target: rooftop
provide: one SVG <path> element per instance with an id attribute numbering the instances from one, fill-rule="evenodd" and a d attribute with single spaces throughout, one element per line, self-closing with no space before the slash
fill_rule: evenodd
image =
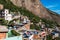
<path id="1" fill-rule="evenodd" d="M 0 32 L 8 32 L 8 30 L 6 26 L 1 26 L 0 24 Z"/>
<path id="2" fill-rule="evenodd" d="M 33 35 L 34 40 L 35 39 L 39 39 L 40 37 L 37 35 Z"/>

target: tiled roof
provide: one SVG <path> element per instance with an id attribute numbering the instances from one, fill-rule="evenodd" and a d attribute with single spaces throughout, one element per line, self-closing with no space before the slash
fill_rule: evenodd
<path id="1" fill-rule="evenodd" d="M 33 39 L 36 39 L 40 38 L 38 35 L 33 35 Z"/>
<path id="2" fill-rule="evenodd" d="M 8 32 L 8 30 L 6 26 L 0 26 L 0 32 Z"/>

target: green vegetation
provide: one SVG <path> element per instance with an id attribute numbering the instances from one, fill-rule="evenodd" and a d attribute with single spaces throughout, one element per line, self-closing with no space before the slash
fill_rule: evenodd
<path id="1" fill-rule="evenodd" d="M 14 5 L 13 4 L 10 0 L 1 0 L 3 1 L 0 0 L 0 3 L 4 5 L 4 8 L 9 9 L 11 11 L 15 11 L 13 12 L 18 11 L 20 11 L 22 15 L 23 14 L 25 16 L 29 17 L 29 18 L 33 23 L 35 20 L 36 23 L 40 21 L 40 18 L 37 16 L 33 14 L 31 14 L 33 13 L 24 8 L 20 7 L 20 8 Z"/>
<path id="2" fill-rule="evenodd" d="M 60 37 L 55 37 L 57 38 L 52 39 L 52 34 L 50 34 L 46 36 L 47 38 L 47 40 L 60 40 Z"/>
<path id="3" fill-rule="evenodd" d="M 37 23 L 41 20 L 40 19 L 39 17 L 35 15 L 31 12 L 24 8 L 25 9 L 20 10 L 21 14 L 25 16 L 30 17 L 28 18 L 32 21 L 30 22 Z"/>
<path id="4" fill-rule="evenodd" d="M 16 6 L 12 4 L 13 3 L 9 1 L 11 0 L 0 0 L 0 4 L 3 4 L 4 6 L 4 8 L 9 9 L 11 11 L 17 11 L 18 9 L 17 10 L 18 6 L 17 8 Z"/>
<path id="5" fill-rule="evenodd" d="M 56 38 L 52 40 L 60 40 L 60 37 L 56 37 L 58 38 Z"/>
<path id="6" fill-rule="evenodd" d="M 14 21 L 20 20 L 18 19 L 14 19 L 10 21 L 9 24 L 10 25 L 14 24 Z"/>
<path id="7" fill-rule="evenodd" d="M 7 21 L 5 19 L 1 18 L 0 19 L 0 25 L 7 25 Z"/>
<path id="8" fill-rule="evenodd" d="M 39 28 L 38 29 L 40 28 L 35 24 L 37 23 L 41 20 L 39 19 L 43 20 L 41 21 L 44 22 L 46 26 L 47 27 L 52 28 L 57 24 L 54 22 L 43 18 L 39 18 L 39 17 L 35 15 L 31 12 L 29 11 L 25 8 L 15 6 L 10 0 L 0 0 L 0 4 L 3 4 L 4 6 L 4 8 L 8 9 L 13 12 L 18 12 L 19 11 L 22 15 L 27 16 L 30 20 L 30 21 L 34 23 L 32 24 L 36 26 L 34 28 L 31 24 L 31 26 L 35 29 Z M 9 24 L 14 24 L 12 22 Z"/>
<path id="9" fill-rule="evenodd" d="M 49 20 L 42 18 L 42 21 L 46 24 L 44 25 L 48 28 L 52 28 L 56 26 L 57 25 L 56 22 Z"/>
<path id="10" fill-rule="evenodd" d="M 47 35 L 47 40 L 52 40 L 52 35 L 50 34 L 51 35 Z"/>
<path id="11" fill-rule="evenodd" d="M 60 18 L 60 14 L 57 13 L 50 10 L 46 8 L 49 13 L 53 15 L 59 16 Z"/>
<path id="12" fill-rule="evenodd" d="M 12 35 L 16 36 L 20 36 L 21 35 L 14 30 L 11 30 Z"/>
<path id="13" fill-rule="evenodd" d="M 41 27 L 36 25 L 37 24 L 32 24 L 30 25 L 31 27 L 29 28 L 39 30 L 41 29 Z"/>

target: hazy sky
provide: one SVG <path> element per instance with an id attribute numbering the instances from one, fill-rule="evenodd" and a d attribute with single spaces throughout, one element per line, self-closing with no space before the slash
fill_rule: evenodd
<path id="1" fill-rule="evenodd" d="M 44 7 L 45 6 L 47 8 L 60 14 L 60 0 L 40 0 Z"/>

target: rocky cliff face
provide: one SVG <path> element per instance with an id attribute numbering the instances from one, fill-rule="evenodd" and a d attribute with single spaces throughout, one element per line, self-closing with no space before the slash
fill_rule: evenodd
<path id="1" fill-rule="evenodd" d="M 19 7 L 24 7 L 35 14 L 36 15 L 42 18 L 46 18 L 51 20 L 55 20 L 56 22 L 60 23 L 60 22 L 59 19 L 60 21 L 60 16 L 54 15 L 56 14 L 52 15 L 53 13 L 49 11 L 45 8 L 43 7 L 40 1 L 41 0 L 12 0 L 10 1 L 14 3 L 13 4 Z"/>

